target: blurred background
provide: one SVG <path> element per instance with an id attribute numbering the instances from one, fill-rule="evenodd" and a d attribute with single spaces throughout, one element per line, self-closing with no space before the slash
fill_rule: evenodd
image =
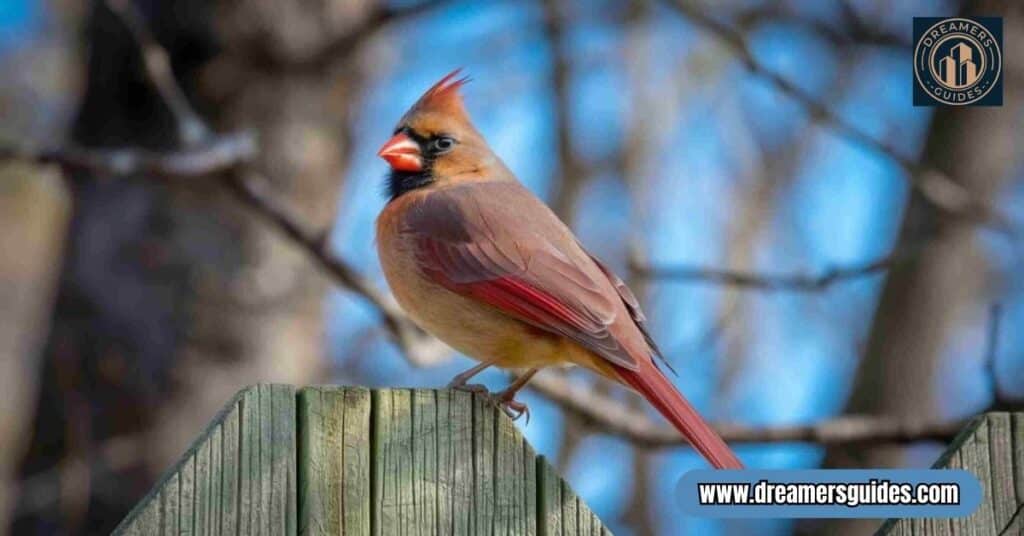
<path id="1" fill-rule="evenodd" d="M 103 534 L 113 527 L 237 390 L 254 382 L 440 387 L 473 362 L 444 350 L 410 361 L 409 345 L 397 346 L 377 308 L 343 279 L 328 275 L 309 250 L 341 259 L 377 289 L 385 288 L 372 241 L 372 222 L 383 204 L 384 164 L 374 153 L 421 91 L 457 66 L 474 79 L 463 92 L 478 127 L 521 180 L 556 209 L 589 248 L 629 281 L 644 304 L 656 339 L 679 374 L 676 385 L 714 422 L 763 428 L 818 423 L 843 415 L 866 415 L 908 423 L 954 423 L 988 408 L 1020 407 L 1024 397 L 1024 249 L 1024 8 L 1018 1 L 883 0 L 570 0 L 413 2 L 374 0 L 1 0 L 0 5 L 0 144 L 32 158 L 0 158 L 0 534 Z M 719 521 L 684 518 L 674 504 L 674 487 L 682 472 L 705 465 L 687 446 L 653 448 L 543 394 L 527 390 L 532 419 L 517 424 L 616 534 L 863 534 L 872 522 Z M 151 156 L 202 146 L 202 126 L 153 88 L 126 14 L 168 51 L 173 74 L 201 121 L 217 133 L 251 131 L 260 145 L 249 165 L 265 178 L 264 190 L 327 241 L 304 248 L 216 173 L 182 172 L 171 178 L 158 166 L 55 165 L 39 150 L 73 146 L 98 151 L 142 147 Z M 1004 106 L 997 108 L 912 107 L 912 16 L 999 15 L 1004 18 Z M 762 468 L 930 466 L 945 445 L 939 440 L 830 445 L 769 442 L 739 445 L 745 463 Z M 635 397 L 580 371 L 552 372 L 547 379 L 589 390 L 624 412 L 649 412 Z M 482 378 L 493 390 L 506 385 L 508 374 L 490 370 Z"/>

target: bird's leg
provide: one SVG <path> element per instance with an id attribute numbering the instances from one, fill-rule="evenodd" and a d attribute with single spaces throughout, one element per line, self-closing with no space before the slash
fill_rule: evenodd
<path id="1" fill-rule="evenodd" d="M 511 418 L 515 420 L 525 415 L 527 424 L 529 423 L 530 414 L 528 406 L 524 403 L 514 400 L 515 396 L 532 378 L 540 369 L 539 367 L 530 369 L 521 375 L 511 384 L 505 389 L 493 395 L 494 399 L 500 408 Z"/>
<path id="2" fill-rule="evenodd" d="M 471 392 L 488 393 L 487 387 L 481 384 L 469 384 L 468 381 L 475 376 L 490 366 L 490 363 L 482 362 L 463 372 L 456 375 L 449 383 L 447 387 L 451 389 L 457 389 Z"/>

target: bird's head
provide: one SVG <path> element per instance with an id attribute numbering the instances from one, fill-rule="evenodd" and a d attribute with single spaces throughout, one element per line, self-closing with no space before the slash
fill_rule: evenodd
<path id="1" fill-rule="evenodd" d="M 409 191 L 435 184 L 478 179 L 486 175 L 487 168 L 496 160 L 480 133 L 474 128 L 463 104 L 459 90 L 469 79 L 465 77 L 458 79 L 459 69 L 447 75 L 425 92 L 400 120 L 390 140 L 379 150 L 378 155 L 388 162 L 391 169 L 388 179 L 388 194 L 393 199 Z"/>

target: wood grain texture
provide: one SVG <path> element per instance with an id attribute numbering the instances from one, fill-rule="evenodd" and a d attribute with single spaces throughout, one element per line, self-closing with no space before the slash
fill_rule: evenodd
<path id="1" fill-rule="evenodd" d="M 457 535 L 473 534 L 473 523 L 472 506 L 474 498 L 473 429 L 473 409 L 472 394 L 458 391 L 437 391 L 437 414 L 439 421 L 444 423 L 438 430 L 437 439 L 438 469 L 438 489 L 444 492 L 437 498 L 439 533 Z"/>
<path id="2" fill-rule="evenodd" d="M 374 391 L 374 476 L 375 534 L 382 536 L 394 534 L 511 535 L 538 535 L 538 468 L 537 457 L 510 420 L 485 397 L 460 391 L 387 389 Z"/>
<path id="3" fill-rule="evenodd" d="M 320 386 L 304 388 L 300 391 L 298 401 L 299 454 L 298 467 L 299 534 L 322 536 L 331 535 L 364 536 L 371 534 L 370 515 L 370 427 L 371 397 L 368 389 Z"/>
<path id="4" fill-rule="evenodd" d="M 475 444 L 474 407 L 473 397 L 470 393 L 424 390 L 390 389 L 375 391 L 374 442 L 375 476 L 374 481 L 375 535 L 405 534 L 479 534 L 477 478 L 489 478 L 475 467 L 479 459 Z"/>
<path id="5" fill-rule="evenodd" d="M 294 387 L 282 385 L 257 385 L 241 392 L 233 399 L 191 446 L 178 464 L 171 469 L 115 530 L 114 534 L 137 535 L 219 535 L 223 534 L 296 535 L 296 412 Z"/>
<path id="6" fill-rule="evenodd" d="M 511 420 L 498 411 L 496 415 L 494 449 L 494 492 L 495 496 L 494 513 L 494 535 L 537 535 L 537 457 L 532 448 L 528 445 Z"/>
<path id="7" fill-rule="evenodd" d="M 462 391 L 411 389 L 368 389 L 340 387 L 307 387 L 296 393 L 292 387 L 262 385 L 246 390 L 230 403 L 180 461 L 119 527 L 117 534 L 371 535 L 603 536 L 611 533 L 528 444 L 513 423 L 487 397 Z"/>
<path id="8" fill-rule="evenodd" d="M 536 461 L 538 481 L 538 532 L 540 536 L 567 536 L 574 535 L 602 536 L 611 535 L 610 531 L 604 527 L 600 520 L 589 508 L 555 472 L 542 456 L 537 456 Z"/>
<path id="9" fill-rule="evenodd" d="M 1024 413 L 994 413 L 979 416 L 958 435 L 933 467 L 940 468 L 956 468 L 968 470 L 976 476 L 982 485 L 983 501 L 979 508 L 969 517 L 953 519 L 910 519 L 888 520 L 879 530 L 879 535 L 898 536 L 973 535 L 1016 536 L 1024 534 Z"/>

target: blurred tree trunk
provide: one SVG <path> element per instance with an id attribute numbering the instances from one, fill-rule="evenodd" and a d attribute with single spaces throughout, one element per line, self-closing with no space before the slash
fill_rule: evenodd
<path id="1" fill-rule="evenodd" d="M 0 161 L 0 251 L 6 254 L 0 265 L 0 390 L 5 398 L 0 407 L 0 534 L 6 534 L 15 500 L 17 464 L 26 447 L 40 369 L 40 341 L 45 337 L 47 321 L 56 289 L 62 246 L 70 207 L 67 194 L 56 169 Z"/>
<path id="2" fill-rule="evenodd" d="M 940 367 L 960 328 L 972 319 L 983 318 L 993 299 L 990 267 L 978 239 L 979 227 L 954 219 L 934 208 L 915 193 L 910 196 L 897 248 L 916 248 L 923 244 L 919 254 L 891 269 L 883 290 L 846 412 L 890 415 L 914 421 L 946 417 L 950 406 L 943 401 L 944 392 L 938 383 Z M 965 14 L 1004 14 L 1004 107 L 937 107 L 922 160 L 954 177 L 980 198 L 995 205 L 1000 188 L 1012 179 L 1018 152 L 1020 118 L 1024 111 L 1024 87 L 1014 82 L 1024 78 L 1024 7 L 1017 3 L 981 2 Z M 880 448 L 861 453 L 854 462 L 859 467 L 892 467 L 906 464 L 903 448 Z M 878 524 L 870 520 L 849 520 L 828 528 L 826 534 L 862 534 L 874 531 Z M 828 463 L 836 464 L 850 453 L 830 451 Z M 963 416 L 978 408 L 964 408 L 955 416 Z M 963 358 L 981 358 L 984 348 L 978 348 L 978 355 Z"/>
<path id="3" fill-rule="evenodd" d="M 16 533 L 103 533 L 110 530 L 171 461 L 178 456 L 233 392 L 252 382 L 272 381 L 302 384 L 318 380 L 323 355 L 322 314 L 325 281 L 301 251 L 239 204 L 216 178 L 175 182 L 142 176 L 115 178 L 80 175 L 73 177 L 75 206 L 53 328 L 47 346 L 37 425 L 22 473 L 27 476 L 64 467 L 86 467 L 84 471 L 62 471 L 52 484 L 59 501 L 23 507 Z M 176 75 L 199 110 L 221 131 L 241 126 L 258 128 L 262 145 L 261 167 L 279 196 L 294 206 L 308 221 L 328 231 L 333 223 L 348 142 L 345 127 L 349 104 L 358 93 L 359 66 L 347 56 L 312 64 L 317 53 L 354 30 L 371 13 L 371 2 L 276 0 L 136 1 L 161 43 L 169 50 Z M 76 142 L 91 146 L 139 145 L 163 150 L 177 143 L 177 125 L 146 79 L 137 47 L 121 22 L 97 2 L 84 33 L 89 48 L 87 89 L 72 131 Z M 135 438 L 127 460 L 103 459 L 103 443 L 113 437 Z"/>

